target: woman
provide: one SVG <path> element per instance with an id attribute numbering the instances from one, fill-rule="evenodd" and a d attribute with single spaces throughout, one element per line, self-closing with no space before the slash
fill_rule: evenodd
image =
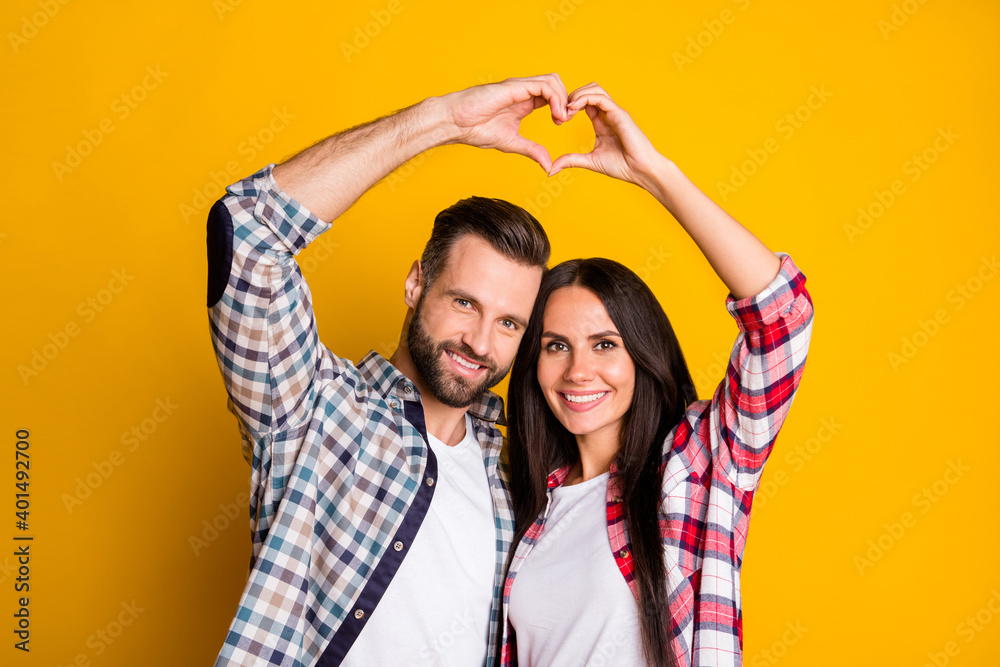
<path id="1" fill-rule="evenodd" d="M 568 105 L 571 114 L 585 108 L 596 130 L 593 152 L 561 156 L 551 171 L 579 166 L 638 185 L 654 196 L 683 226 L 731 292 L 726 305 L 740 329 L 725 377 L 710 400 L 697 401 L 690 375 L 670 324 L 652 293 L 634 273 L 609 259 L 574 260 L 555 267 L 545 278 L 512 371 L 509 410 L 510 487 L 517 520 L 501 615 L 501 663 L 533 667 L 597 665 L 741 665 L 742 659 L 740 572 L 752 498 L 765 462 L 800 380 L 811 331 L 812 305 L 801 274 L 787 255 L 776 255 L 693 185 L 672 162 L 660 155 L 628 115 L 595 83 L 572 92 Z"/>

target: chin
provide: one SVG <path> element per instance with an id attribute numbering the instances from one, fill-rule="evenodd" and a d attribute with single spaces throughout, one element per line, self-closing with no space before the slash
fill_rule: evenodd
<path id="1" fill-rule="evenodd" d="M 571 424 L 563 423 L 563 426 L 571 433 L 576 436 L 586 436 L 600 429 L 599 428 L 587 425 Z"/>
<path id="2" fill-rule="evenodd" d="M 587 435 L 597 429 L 592 427 L 583 420 L 564 415 L 554 411 L 552 411 L 557 420 L 566 430 L 575 436 Z"/>

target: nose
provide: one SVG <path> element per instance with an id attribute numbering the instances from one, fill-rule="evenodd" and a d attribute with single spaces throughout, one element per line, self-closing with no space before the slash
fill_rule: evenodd
<path id="1" fill-rule="evenodd" d="M 482 358 L 487 358 L 491 357 L 493 345 L 493 332 L 491 323 L 484 318 L 480 318 L 466 330 L 462 337 L 462 341 L 472 349 L 475 354 Z"/>
<path id="2" fill-rule="evenodd" d="M 586 384 L 593 380 L 595 376 L 593 364 L 589 355 L 573 352 L 570 357 L 564 375 L 564 379 L 569 382 L 576 384 Z"/>

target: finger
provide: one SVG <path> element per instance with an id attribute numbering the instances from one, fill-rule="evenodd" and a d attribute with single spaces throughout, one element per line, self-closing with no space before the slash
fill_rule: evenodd
<path id="1" fill-rule="evenodd" d="M 612 108 L 622 108 L 613 99 L 603 87 L 595 83 L 591 83 L 578 89 L 572 93 L 568 99 L 568 109 L 578 109 L 588 104 L 587 100 L 600 98 L 605 102 L 602 105 L 594 104 L 603 110 L 608 111 Z"/>
<path id="2" fill-rule="evenodd" d="M 630 122 L 631 116 L 609 97 L 604 94 L 594 93 L 582 95 L 570 103 L 569 108 L 575 109 L 585 108 L 592 121 L 596 121 L 599 113 L 604 113 L 608 123 L 615 126 Z"/>
<path id="3" fill-rule="evenodd" d="M 559 105 L 559 109 L 563 114 L 559 117 L 552 116 L 553 121 L 557 125 L 561 125 L 572 118 L 569 113 L 569 94 L 566 90 L 566 85 L 562 82 L 562 78 L 554 72 L 548 76 L 551 76 L 553 80 L 553 86 L 559 93 L 560 98 Z"/>
<path id="4" fill-rule="evenodd" d="M 558 108 L 559 114 L 553 112 L 553 120 L 563 122 L 569 119 L 568 113 L 566 109 L 568 101 L 568 94 L 564 84 L 557 72 L 542 76 L 542 78 L 548 81 L 551 87 L 558 94 Z"/>
<path id="5" fill-rule="evenodd" d="M 571 99 L 568 104 L 568 109 L 581 109 L 587 106 L 594 106 L 604 111 L 609 111 L 620 108 L 606 93 L 596 92 L 584 92 Z"/>
<path id="6" fill-rule="evenodd" d="M 538 95 L 536 96 L 532 96 L 531 99 L 532 105 L 531 112 L 543 107 L 549 106 L 549 102 L 544 96 Z M 560 121 L 553 119 L 558 125 Z"/>
<path id="7" fill-rule="evenodd" d="M 563 169 L 570 168 L 584 168 L 593 170 L 593 158 L 592 153 L 581 154 L 579 153 L 570 153 L 559 156 L 552 164 L 551 168 L 548 172 L 548 176 L 553 176 Z"/>
<path id="8" fill-rule="evenodd" d="M 565 90 L 559 81 L 557 86 L 553 86 L 553 81 L 543 76 L 523 78 L 510 77 L 499 83 L 506 87 L 513 103 L 519 103 L 532 98 L 540 98 L 544 102 L 540 104 L 538 99 L 533 100 L 533 110 L 547 104 L 553 104 L 553 100 L 559 100 L 555 103 L 564 110 L 567 102 Z M 553 108 L 554 115 L 556 110 Z M 562 93 L 560 97 L 560 88 Z"/>
<path id="9" fill-rule="evenodd" d="M 616 126 L 627 117 L 627 113 L 606 96 L 594 93 L 589 95 L 585 94 L 570 103 L 568 110 L 574 115 L 583 110 L 594 126 L 595 131 L 600 132 L 606 130 L 609 125 Z M 605 114 L 605 119 L 600 118 L 601 114 Z"/>
<path id="10" fill-rule="evenodd" d="M 592 87 L 597 85 L 594 81 L 579 87 L 570 93 L 569 96 L 571 98 L 579 93 Z"/>
<path id="11" fill-rule="evenodd" d="M 591 82 L 574 90 L 568 97 L 568 102 L 571 103 L 575 100 L 583 96 L 591 94 L 601 94 L 610 97 L 606 90 L 595 82 Z"/>
<path id="12" fill-rule="evenodd" d="M 568 97 L 568 93 L 562 80 L 558 73 L 550 73 L 552 74 L 542 75 L 540 78 L 548 82 L 554 90 L 556 90 L 564 99 Z"/>
<path id="13" fill-rule="evenodd" d="M 526 89 L 531 95 L 544 97 L 550 105 L 553 119 L 568 120 L 566 91 L 561 82 L 548 77 L 537 77 L 524 82 Z"/>

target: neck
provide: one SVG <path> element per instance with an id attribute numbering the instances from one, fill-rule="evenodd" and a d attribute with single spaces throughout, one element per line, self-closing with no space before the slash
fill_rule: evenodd
<path id="1" fill-rule="evenodd" d="M 440 402 L 425 384 L 416 369 L 409 352 L 404 333 L 390 361 L 395 367 L 415 385 L 420 392 L 426 431 L 449 446 L 457 445 L 465 437 L 466 427 L 465 416 L 468 408 L 454 408 Z"/>
<path id="2" fill-rule="evenodd" d="M 577 435 L 576 440 L 580 457 L 571 470 L 564 484 L 574 484 L 587 481 L 609 471 L 610 467 L 618 452 L 620 445 L 617 432 L 611 433 L 597 432 L 585 435 Z"/>

